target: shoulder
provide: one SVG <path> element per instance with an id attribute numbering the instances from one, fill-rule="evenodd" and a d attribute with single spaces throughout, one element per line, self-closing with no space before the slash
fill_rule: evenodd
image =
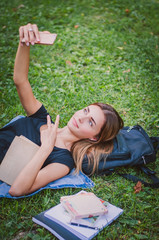
<path id="1" fill-rule="evenodd" d="M 44 106 L 43 104 L 35 113 L 27 117 L 32 118 L 45 119 L 46 120 L 47 115 L 50 115 L 47 110 Z"/>
<path id="2" fill-rule="evenodd" d="M 38 118 L 44 115 L 48 115 L 48 113 L 45 107 L 44 106 L 43 104 L 34 114 L 27 116 L 33 118 Z"/>

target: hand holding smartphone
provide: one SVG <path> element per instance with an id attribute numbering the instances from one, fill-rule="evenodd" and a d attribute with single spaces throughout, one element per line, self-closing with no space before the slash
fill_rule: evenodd
<path id="1" fill-rule="evenodd" d="M 40 38 L 40 42 L 35 42 L 35 44 L 51 45 L 53 45 L 54 41 L 55 42 L 57 35 L 58 34 L 54 34 L 46 32 L 39 32 Z M 25 39 L 22 39 L 22 43 L 25 43 Z"/>

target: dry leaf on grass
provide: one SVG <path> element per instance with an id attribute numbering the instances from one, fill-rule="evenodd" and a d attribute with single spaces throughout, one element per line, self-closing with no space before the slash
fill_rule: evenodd
<path id="1" fill-rule="evenodd" d="M 125 48 L 121 47 L 117 47 L 118 49 L 123 50 Z"/>
<path id="2" fill-rule="evenodd" d="M 135 193 L 139 193 L 142 189 L 142 184 L 139 180 L 134 188 L 135 192 Z"/>
<path id="3" fill-rule="evenodd" d="M 66 64 L 71 66 L 74 65 L 70 62 L 72 61 L 66 60 Z"/>
<path id="4" fill-rule="evenodd" d="M 130 13 L 130 10 L 129 9 L 125 9 L 126 14 L 127 13 Z"/>
<path id="5" fill-rule="evenodd" d="M 124 71 L 122 72 L 124 73 L 128 73 L 132 70 L 129 69 Z"/>

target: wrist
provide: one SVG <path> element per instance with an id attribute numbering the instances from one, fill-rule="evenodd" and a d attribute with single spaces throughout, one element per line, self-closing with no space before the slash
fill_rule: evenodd
<path id="1" fill-rule="evenodd" d="M 23 42 L 19 41 L 19 47 L 23 49 L 30 49 L 30 43 L 28 42 Z"/>
<path id="2" fill-rule="evenodd" d="M 50 153 L 51 153 L 53 149 L 50 148 L 50 147 L 43 144 L 40 146 L 40 149 L 41 153 L 47 156 L 48 157 Z"/>

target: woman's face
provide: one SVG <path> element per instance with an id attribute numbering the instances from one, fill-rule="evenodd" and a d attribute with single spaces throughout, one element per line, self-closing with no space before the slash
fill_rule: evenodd
<path id="1" fill-rule="evenodd" d="M 77 138 L 82 139 L 88 138 L 92 140 L 98 140 L 94 137 L 97 135 L 98 135 L 105 121 L 105 117 L 103 112 L 100 107 L 99 107 L 95 105 L 91 105 L 89 106 L 76 112 L 69 121 L 67 125 L 72 134 L 74 134 Z"/>

